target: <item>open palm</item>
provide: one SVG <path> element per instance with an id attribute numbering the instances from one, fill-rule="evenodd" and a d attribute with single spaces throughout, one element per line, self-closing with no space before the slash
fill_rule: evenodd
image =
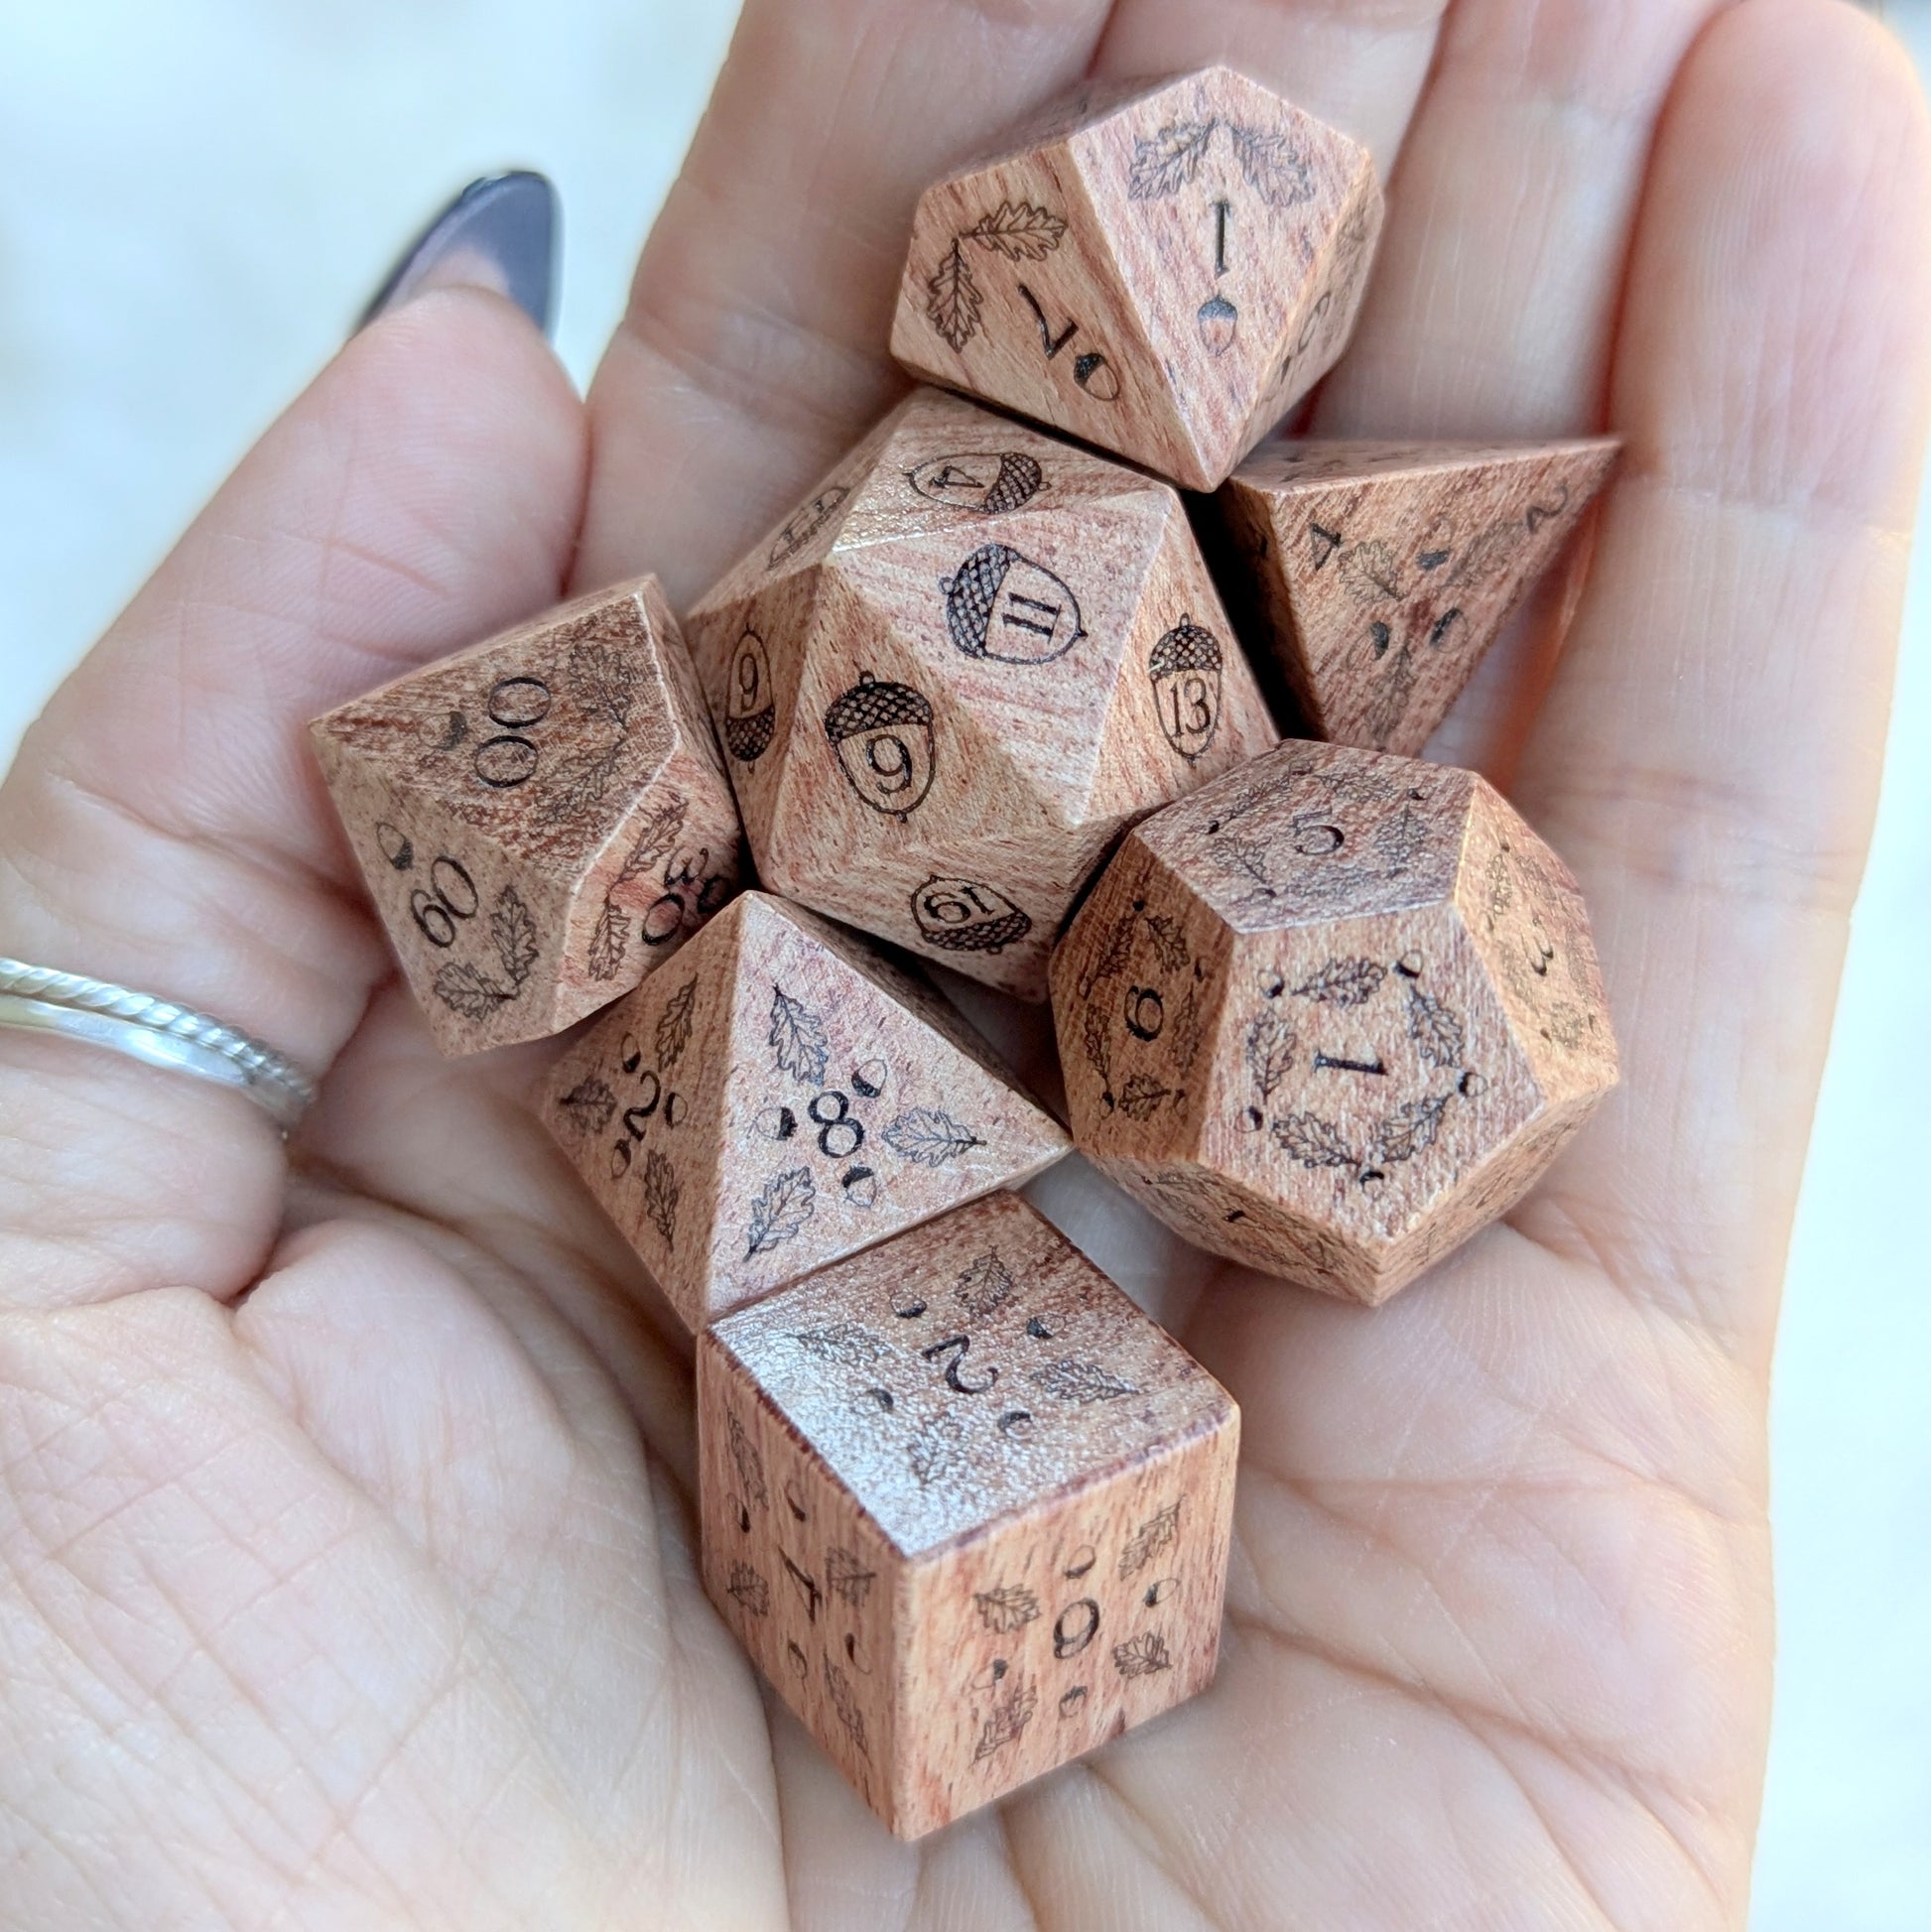
<path id="1" fill-rule="evenodd" d="M 0 800 L 0 950 L 179 996 L 332 1071 L 293 1148 L 232 1096 L 64 1044 L 0 1034 L 0 1923 L 11 1926 L 1170 1928 L 1733 1925 L 1743 1914 L 1771 1663 L 1762 1409 L 1782 1255 L 1873 797 L 1927 384 L 1927 130 L 1900 56 L 1839 0 L 749 0 L 727 70 L 585 409 L 520 316 L 483 294 L 428 295 L 360 335 L 252 454 L 33 733 Z M 1436 750 L 1494 774 L 1573 865 L 1590 896 L 1625 1052 L 1625 1088 L 1527 1205 L 1391 1307 L 1372 1315 L 1214 1267 L 1071 1164 L 1036 1193 L 1232 1387 L 1246 1429 L 1222 1677 L 1199 1702 L 916 1848 L 893 1844 L 757 1684 L 695 1582 L 688 1344 L 525 1109 L 541 1047 L 448 1066 L 397 986 L 306 752 L 308 715 L 579 588 L 653 567 L 688 600 L 886 406 L 899 382 L 881 354 L 912 202 L 927 179 L 1080 75 L 1172 72 L 1223 58 L 1371 143 L 1391 183 L 1389 233 L 1356 345 L 1313 412 L 1318 433 L 1498 437 L 1613 428 L 1629 443 L 1585 583 L 1491 660 Z"/>

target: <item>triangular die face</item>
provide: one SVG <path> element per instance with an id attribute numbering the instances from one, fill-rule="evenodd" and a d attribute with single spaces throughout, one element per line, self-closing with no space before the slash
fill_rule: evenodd
<path id="1" fill-rule="evenodd" d="M 1547 570 L 1614 465 L 1615 444 L 1593 441 L 1513 450 L 1406 451 L 1397 446 L 1289 446 L 1241 470 L 1229 487 L 1248 526 L 1263 517 L 1273 539 L 1258 569 L 1285 671 L 1318 726 L 1332 739 L 1413 755 L 1422 748 L 1530 585 Z"/>
<path id="2" fill-rule="evenodd" d="M 958 719 L 969 722 L 984 747 L 1001 747 L 1049 822 L 1076 826 L 1086 818 L 1119 664 L 1135 633 L 1141 598 L 1174 501 L 1166 491 L 1148 491 L 1076 516 L 1024 511 L 966 529 L 874 547 L 836 559 L 831 567 L 872 610 L 886 614 L 900 640 Z"/>
<path id="3" fill-rule="evenodd" d="M 718 1151 L 716 1206 L 710 1232 L 707 1310 L 713 1316 L 975 1197 L 1028 1178 L 1065 1152 L 1065 1136 L 1033 1103 L 895 1001 L 877 980 L 848 964 L 849 939 L 828 946 L 812 917 L 760 894 L 744 901 Z"/>
<path id="4" fill-rule="evenodd" d="M 890 345 L 901 363 L 937 383 L 983 397 L 1105 448 L 1129 448 L 1159 473 L 1186 479 L 1193 463 L 1192 446 L 1157 358 L 1146 342 L 1079 170 L 1063 142 L 1030 150 L 934 186 L 920 200 Z"/>
<path id="5" fill-rule="evenodd" d="M 1195 460 L 1191 470 L 1172 472 L 1194 487 L 1214 487 L 1282 408 L 1299 378 L 1283 361 L 1300 342 L 1302 364 L 1325 366 L 1340 350 L 1365 269 L 1355 258 L 1372 246 L 1374 222 L 1362 193 L 1372 188 L 1372 164 L 1362 148 L 1238 74 L 1217 68 L 1131 102 L 1071 137 L 1068 146 L 1154 362 L 1163 372 Z M 1301 335 L 1324 294 L 1331 297 L 1304 344 Z M 1345 223 L 1350 224 L 1351 250 L 1345 256 L 1335 245 Z"/>
<path id="6" fill-rule="evenodd" d="M 404 790 L 430 792 L 451 817 L 512 854 L 570 866 L 611 838 L 681 735 L 670 706 L 659 647 L 638 594 L 613 597 L 606 591 L 382 688 L 318 719 L 313 730 L 357 760 L 382 767 Z"/>
<path id="7" fill-rule="evenodd" d="M 892 417 L 889 432 L 843 517 L 836 547 L 839 556 L 864 545 L 945 532 L 967 532 L 1019 511 L 1086 510 L 1116 497 L 1160 494 L 1160 486 L 1140 472 L 986 410 L 959 396 L 929 387 L 920 389 Z"/>
<path id="8" fill-rule="evenodd" d="M 1116 678 L 1089 809 L 1095 816 L 1127 816 L 1158 806 L 1266 751 L 1279 736 L 1179 504 L 1174 502 L 1137 605 L 1134 631 Z"/>

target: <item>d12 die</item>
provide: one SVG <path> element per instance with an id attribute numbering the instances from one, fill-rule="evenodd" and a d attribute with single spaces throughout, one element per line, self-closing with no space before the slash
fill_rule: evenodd
<path id="1" fill-rule="evenodd" d="M 1367 151 L 1245 77 L 1218 67 L 1132 92 L 1081 96 L 999 158 L 975 164 L 928 191 L 919 204 L 892 336 L 892 352 L 915 373 L 1011 408 L 1137 460 L 1190 488 L 1211 489 L 1339 357 L 1352 329 L 1380 226 L 1382 203 Z"/>
<path id="2" fill-rule="evenodd" d="M 546 1084 L 545 1121 L 692 1329 L 820 1266 L 992 1190 L 1022 1183 L 1069 1151 L 1066 1134 L 1012 1085 L 985 1044 L 935 991 L 853 935 L 760 892 L 741 895 L 691 944 L 673 971 L 653 977 L 568 1049 Z"/>
<path id="3" fill-rule="evenodd" d="M 710 1598 L 776 1688 L 893 1832 L 914 1839 L 1204 1690 L 1215 1672 L 1227 1555 L 1239 1416 L 1223 1389 L 1028 1206 L 1005 1195 L 977 1204 L 720 1321 L 701 1342 L 698 1367 L 703 1570 Z"/>
<path id="4" fill-rule="evenodd" d="M 1071 927 L 1054 961 L 1054 1009 L 1077 1146 L 1178 1231 L 1212 1251 L 1340 1295 L 1377 1304 L 1517 1200 L 1615 1083 L 1617 1057 L 1582 898 L 1562 863 L 1485 782 L 1467 772 L 1350 748 L 1292 742 L 1135 829 Z"/>
<path id="5" fill-rule="evenodd" d="M 738 818 L 684 642 L 655 579 L 586 597 L 382 688 L 316 720 L 311 728 L 322 767 L 381 919 L 442 1051 L 456 1055 L 556 1033 L 635 985 L 728 900 L 737 885 L 741 839 Z"/>
<path id="6" fill-rule="evenodd" d="M 1126 823 L 1276 741 L 1259 690 L 1232 638 L 1175 491 L 1147 476 L 930 389 L 913 395 L 693 609 L 688 627 L 763 879 L 773 889 L 1004 989 L 1043 999 L 1048 952 L 1067 909 Z"/>
<path id="7" fill-rule="evenodd" d="M 1244 462 L 1216 498 L 1228 539 L 1224 552 L 1254 636 L 1270 635 L 1276 667 L 1311 732 L 1334 741 L 1418 754 L 1530 585 L 1549 568 L 1614 467 L 1620 444 L 1608 438 L 1533 445 L 1417 447 L 1382 443 L 1303 443 L 1272 446 Z"/>

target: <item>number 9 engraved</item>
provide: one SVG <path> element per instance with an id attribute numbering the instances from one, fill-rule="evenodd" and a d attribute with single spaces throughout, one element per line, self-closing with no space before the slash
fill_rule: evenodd
<path id="1" fill-rule="evenodd" d="M 861 673 L 858 684 L 845 691 L 827 710 L 824 721 L 827 735 L 837 752 L 844 776 L 857 796 L 874 811 L 904 819 L 924 801 L 933 783 L 936 767 L 933 707 L 918 691 L 900 683 L 875 681 L 869 673 Z"/>

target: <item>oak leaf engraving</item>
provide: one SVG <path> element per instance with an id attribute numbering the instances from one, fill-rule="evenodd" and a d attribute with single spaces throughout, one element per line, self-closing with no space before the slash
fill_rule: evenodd
<path id="1" fill-rule="evenodd" d="M 1088 1060 L 1104 1084 L 1110 1082 L 1108 1027 L 1106 1013 L 1096 1004 L 1089 1004 L 1084 1014 L 1082 1034 L 1082 1046 Z"/>
<path id="2" fill-rule="evenodd" d="M 774 984 L 768 1042 L 773 1047 L 778 1068 L 811 1087 L 822 1086 L 830 1050 L 823 1022 L 815 1011 L 791 997 Z"/>
<path id="3" fill-rule="evenodd" d="M 1119 1111 L 1130 1119 L 1141 1121 L 1148 1120 L 1173 1090 L 1150 1075 L 1142 1073 L 1130 1077 L 1119 1094 L 1117 1103 Z"/>
<path id="4" fill-rule="evenodd" d="M 534 821 L 541 826 L 551 826 L 578 818 L 602 801 L 623 754 L 624 742 L 620 737 L 598 751 L 586 752 L 563 765 Z"/>
<path id="5" fill-rule="evenodd" d="M 751 1566 L 738 1562 L 731 1565 L 726 1586 L 727 1594 L 749 1613 L 761 1617 L 768 1614 L 770 1603 L 769 1587 L 765 1579 Z"/>
<path id="6" fill-rule="evenodd" d="M 828 1588 L 853 1609 L 863 1609 L 876 1574 L 864 1568 L 856 1555 L 841 1547 L 836 1545 L 829 1548 L 826 1569 Z"/>
<path id="7" fill-rule="evenodd" d="M 1374 689 L 1363 715 L 1364 731 L 1376 747 L 1385 747 L 1398 728 L 1410 705 L 1419 676 L 1419 669 L 1412 649 L 1406 643 L 1387 665 Z"/>
<path id="8" fill-rule="evenodd" d="M 1117 917 L 1109 929 L 1105 943 L 1090 963 L 1079 983 L 1080 997 L 1090 998 L 1096 988 L 1123 970 L 1130 960 L 1140 915 L 1129 909 Z"/>
<path id="9" fill-rule="evenodd" d="M 1028 1379 L 1042 1390 L 1060 1400 L 1086 1405 L 1097 1401 L 1111 1400 L 1140 1393 L 1139 1389 L 1119 1378 L 1101 1364 L 1068 1357 L 1029 1372 Z"/>
<path id="10" fill-rule="evenodd" d="M 638 680 L 638 668 L 627 653 L 602 645 L 582 643 L 572 648 L 567 666 L 573 692 L 585 708 L 605 715 L 621 731 L 626 729 Z"/>
<path id="11" fill-rule="evenodd" d="M 1016 1676 L 1008 1689 L 985 1720 L 973 1750 L 973 1761 L 977 1762 L 1017 1739 L 1031 1720 L 1037 1705 L 1037 1692 L 1028 1680 Z"/>
<path id="12" fill-rule="evenodd" d="M 613 889 L 626 883 L 672 852 L 683 830 L 689 811 L 688 801 L 680 794 L 672 791 L 639 829 L 636 838 L 613 883 Z"/>
<path id="13" fill-rule="evenodd" d="M 1292 989 L 1295 997 L 1346 1008 L 1363 1004 L 1379 990 L 1387 976 L 1386 967 L 1364 959 L 1327 961 L 1308 980 Z"/>
<path id="14" fill-rule="evenodd" d="M 726 1409 L 726 1420 L 729 1452 L 747 1502 L 766 1507 L 768 1500 L 763 1464 L 760 1452 L 734 1411 Z"/>
<path id="15" fill-rule="evenodd" d="M 1128 181 L 1129 198 L 1139 200 L 1164 198 L 1196 181 L 1218 123 L 1212 118 L 1204 121 L 1171 123 L 1159 129 L 1155 135 L 1136 140 Z"/>
<path id="16" fill-rule="evenodd" d="M 682 1191 L 672 1164 L 662 1152 L 653 1148 L 647 1152 L 642 1175 L 642 1186 L 646 1213 L 667 1245 L 674 1243 L 677 1209 Z"/>
<path id="17" fill-rule="evenodd" d="M 1168 1053 L 1178 1073 L 1184 1077 L 1191 1069 L 1201 1044 L 1204 1022 L 1198 987 L 1191 983 L 1168 1032 Z"/>
<path id="18" fill-rule="evenodd" d="M 974 1595 L 973 1601 L 986 1630 L 1000 1634 L 1012 1634 L 1040 1615 L 1040 1605 L 1034 1593 L 1023 1586 L 1007 1585 Z"/>
<path id="19" fill-rule="evenodd" d="M 689 980 L 672 995 L 658 1021 L 655 1032 L 655 1047 L 661 1070 L 666 1073 L 678 1063 L 690 1040 L 697 982 L 695 977 Z"/>
<path id="20" fill-rule="evenodd" d="M 1285 133 L 1229 123 L 1235 155 L 1244 178 L 1270 208 L 1283 209 L 1302 204 L 1313 198 L 1315 188 L 1311 167 L 1305 154 Z"/>
<path id="21" fill-rule="evenodd" d="M 536 964 L 541 949 L 537 931 L 526 905 L 514 886 L 504 886 L 490 919 L 490 932 L 505 973 L 514 987 L 519 989 Z"/>
<path id="22" fill-rule="evenodd" d="M 1181 1498 L 1162 1509 L 1138 1527 L 1122 1551 L 1118 1566 L 1118 1575 L 1123 1579 L 1129 1579 L 1178 1543 Z"/>
<path id="23" fill-rule="evenodd" d="M 1420 817 L 1409 807 L 1404 807 L 1398 818 L 1381 821 L 1372 837 L 1374 844 L 1391 871 L 1398 872 L 1408 868 L 1419 857 L 1427 842 L 1427 829 Z"/>
<path id="24" fill-rule="evenodd" d="M 1370 539 L 1354 545 L 1343 553 L 1340 562 L 1340 573 L 1344 585 L 1358 604 L 1371 607 L 1400 600 L 1404 594 L 1400 567 L 1391 548 L 1382 540 Z"/>
<path id="25" fill-rule="evenodd" d="M 848 1677 L 842 1669 L 826 1656 L 823 1660 L 824 1677 L 835 1711 L 856 1749 L 863 1755 L 868 1756 L 864 1720 Z"/>
<path id="26" fill-rule="evenodd" d="M 810 1170 L 800 1167 L 782 1172 L 771 1179 L 754 1202 L 748 1224 L 746 1259 L 765 1252 L 796 1236 L 815 1211 L 815 1188 Z"/>
<path id="27" fill-rule="evenodd" d="M 961 1275 L 954 1291 L 955 1298 L 973 1319 L 983 1319 L 1009 1300 L 1015 1292 L 1015 1283 L 1009 1270 L 995 1251 L 989 1251 L 974 1260 Z"/>
<path id="28" fill-rule="evenodd" d="M 1276 1010 L 1266 1009 L 1259 1013 L 1249 1027 L 1244 1046 L 1245 1062 L 1263 1103 L 1268 1100 L 1292 1067 L 1297 1036 L 1293 1027 Z"/>
<path id="29" fill-rule="evenodd" d="M 1462 1063 L 1466 1044 L 1464 1027 L 1460 1019 L 1441 1001 L 1417 987 L 1411 987 L 1409 1003 L 1409 1031 L 1424 1061 L 1439 1068 L 1459 1067 Z"/>
<path id="30" fill-rule="evenodd" d="M 917 1106 L 896 1117 L 883 1128 L 882 1136 L 888 1145 L 903 1158 L 921 1166 L 938 1167 L 985 1143 L 975 1133 L 942 1109 Z"/>
<path id="31" fill-rule="evenodd" d="M 1191 956 L 1185 937 L 1176 921 L 1163 915 L 1148 914 L 1145 922 L 1161 965 L 1165 970 L 1176 973 L 1189 966 Z"/>
<path id="32" fill-rule="evenodd" d="M 1303 1112 L 1276 1118 L 1271 1124 L 1271 1130 L 1277 1142 L 1290 1157 L 1307 1169 L 1352 1167 L 1360 1163 L 1338 1126 L 1317 1115 Z"/>
<path id="33" fill-rule="evenodd" d="M 1171 1656 L 1163 1640 L 1157 1632 L 1147 1631 L 1134 1638 L 1113 1646 L 1112 1656 L 1115 1667 L 1121 1676 L 1129 1679 L 1155 1674 L 1171 1667 Z"/>
<path id="34" fill-rule="evenodd" d="M 983 299 L 973 279 L 960 240 L 956 239 L 928 282 L 926 312 L 938 332 L 955 351 L 962 351 L 977 332 Z"/>
<path id="35" fill-rule="evenodd" d="M 586 960 L 587 969 L 591 977 L 598 980 L 612 979 L 621 969 L 627 949 L 630 929 L 629 916 L 610 898 L 606 897 L 592 932 Z"/>
<path id="36" fill-rule="evenodd" d="M 891 1348 L 858 1322 L 842 1322 L 791 1334 L 788 1339 L 796 1346 L 819 1360 L 834 1361 L 852 1367 L 867 1367 L 891 1357 Z"/>
<path id="37" fill-rule="evenodd" d="M 1451 1095 L 1443 1095 L 1409 1102 L 1386 1117 L 1376 1126 L 1369 1157 L 1376 1163 L 1396 1164 L 1411 1161 L 1432 1147 L 1436 1141 Z"/>
<path id="38" fill-rule="evenodd" d="M 997 208 L 962 233 L 962 239 L 969 239 L 1012 260 L 1040 260 L 1058 248 L 1066 230 L 1066 220 L 1044 207 L 1025 202 L 1002 201 Z"/>
<path id="39" fill-rule="evenodd" d="M 433 982 L 433 991 L 451 1008 L 465 1018 L 480 1021 L 486 1019 L 502 1004 L 515 997 L 516 987 L 507 988 L 483 974 L 475 966 L 462 963 L 448 963 L 440 968 Z"/>
<path id="40" fill-rule="evenodd" d="M 617 1095 L 600 1077 L 588 1076 L 560 1097 L 559 1104 L 576 1127 L 586 1132 L 602 1132 L 617 1110 Z"/>
<path id="41" fill-rule="evenodd" d="M 949 1413 L 941 1413 L 930 1418 L 922 1425 L 908 1447 L 908 1461 L 916 1479 L 923 1486 L 945 1481 L 964 1467 L 966 1460 L 965 1430 L 958 1417 Z"/>

